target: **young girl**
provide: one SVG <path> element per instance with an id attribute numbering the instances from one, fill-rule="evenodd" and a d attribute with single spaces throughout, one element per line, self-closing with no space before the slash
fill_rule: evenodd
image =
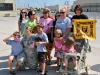
<path id="1" fill-rule="evenodd" d="M 55 51 L 55 55 L 53 56 L 57 57 L 57 65 L 59 70 L 60 61 L 61 63 L 60 53 L 62 52 L 62 48 L 64 41 L 61 37 L 62 37 L 62 31 L 60 29 L 56 29 L 55 32 L 54 45 Z"/>
<path id="2" fill-rule="evenodd" d="M 65 44 L 62 49 L 62 50 L 65 56 L 65 69 L 67 72 L 68 60 L 70 57 L 70 55 L 69 57 L 67 53 L 75 52 L 74 45 L 75 41 L 73 37 L 69 37 L 65 40 Z M 76 66 L 75 66 L 74 70 L 77 70 L 78 64 L 77 66 L 77 61 L 76 57 L 72 57 L 73 61 Z"/>

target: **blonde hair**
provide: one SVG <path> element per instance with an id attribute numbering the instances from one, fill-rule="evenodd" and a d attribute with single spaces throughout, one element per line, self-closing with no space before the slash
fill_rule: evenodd
<path id="1" fill-rule="evenodd" d="M 25 30 L 28 29 L 32 34 L 32 28 L 30 27 L 26 27 Z"/>
<path id="2" fill-rule="evenodd" d="M 69 15 L 70 10 L 68 6 L 65 6 L 61 9 L 65 9 L 67 15 L 68 13 Z"/>
<path id="3" fill-rule="evenodd" d="M 70 46 L 74 45 L 75 41 L 73 37 L 68 37 L 65 41 L 65 45 L 69 47 L 72 47 Z"/>
<path id="4" fill-rule="evenodd" d="M 55 29 L 55 33 L 54 31 L 55 34 L 60 34 L 62 37 L 62 31 L 59 29 Z"/>
<path id="5" fill-rule="evenodd" d="M 46 8 L 44 8 L 42 12 L 48 12 L 48 15 L 50 18 L 51 14 L 51 13 L 50 9 Z"/>

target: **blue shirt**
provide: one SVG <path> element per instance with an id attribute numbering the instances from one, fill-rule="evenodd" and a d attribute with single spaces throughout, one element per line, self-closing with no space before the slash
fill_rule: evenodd
<path id="1" fill-rule="evenodd" d="M 43 40 L 39 42 L 47 42 L 48 44 L 48 38 L 46 34 L 44 33 L 40 34 L 37 34 L 36 37 L 38 37 L 42 39 Z M 37 48 L 37 52 L 46 52 L 46 45 L 42 44 L 40 45 L 38 45 Z"/>
<path id="2" fill-rule="evenodd" d="M 72 16 L 70 15 L 68 15 L 68 17 L 71 21 L 72 20 Z"/>
<path id="3" fill-rule="evenodd" d="M 12 52 L 11 50 L 11 55 L 15 55 L 13 56 L 18 55 L 23 51 L 23 47 L 21 43 L 19 42 L 21 41 L 9 40 L 7 42 L 8 45 L 11 45 L 12 49 L 11 47 Z"/>
<path id="4" fill-rule="evenodd" d="M 63 36 L 65 34 L 68 28 L 72 28 L 72 24 L 70 19 L 67 17 L 63 19 L 61 18 L 59 18 L 56 22 L 55 28 L 57 28 L 61 29 Z"/>

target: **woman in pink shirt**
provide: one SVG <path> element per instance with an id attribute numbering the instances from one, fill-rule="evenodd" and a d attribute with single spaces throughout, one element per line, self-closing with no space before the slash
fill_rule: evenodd
<path id="1" fill-rule="evenodd" d="M 39 23 L 42 23 L 44 26 L 44 31 L 47 35 L 48 36 L 49 44 L 47 46 L 47 54 L 46 54 L 48 58 L 48 63 L 46 64 L 50 65 L 51 63 L 51 55 L 50 57 L 52 48 L 53 47 L 51 35 L 53 24 L 53 20 L 50 18 L 49 17 L 51 13 L 49 9 L 48 8 L 44 8 L 42 14 L 44 15 L 42 16 L 44 17 L 40 18 Z M 50 49 L 50 47 L 51 47 L 51 48 Z"/>
<path id="2" fill-rule="evenodd" d="M 65 56 L 65 69 L 67 72 L 68 60 L 70 57 L 70 55 L 69 57 L 67 53 L 70 53 L 75 52 L 74 45 L 75 41 L 73 37 L 68 37 L 65 42 L 65 44 L 62 48 L 62 50 Z M 74 70 L 77 70 L 78 66 L 77 64 L 77 60 L 76 57 L 72 57 L 73 61 L 76 66 L 75 66 Z"/>
<path id="3" fill-rule="evenodd" d="M 54 56 L 57 57 L 57 66 L 59 70 L 59 66 L 61 63 L 61 55 L 60 57 L 62 50 L 62 46 L 63 48 L 64 40 L 60 37 L 62 37 L 62 31 L 60 29 L 56 29 L 55 32 L 54 42 L 53 45 L 54 43 L 55 52 Z M 60 39 L 60 40 L 59 41 L 59 39 Z"/>

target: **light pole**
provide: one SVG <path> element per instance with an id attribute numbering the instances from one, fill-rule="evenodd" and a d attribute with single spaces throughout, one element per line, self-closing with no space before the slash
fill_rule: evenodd
<path id="1" fill-rule="evenodd" d="M 67 1 L 67 5 L 69 5 L 69 1 Z"/>
<path id="2" fill-rule="evenodd" d="M 46 7 L 46 3 L 44 3 L 44 9 Z"/>

